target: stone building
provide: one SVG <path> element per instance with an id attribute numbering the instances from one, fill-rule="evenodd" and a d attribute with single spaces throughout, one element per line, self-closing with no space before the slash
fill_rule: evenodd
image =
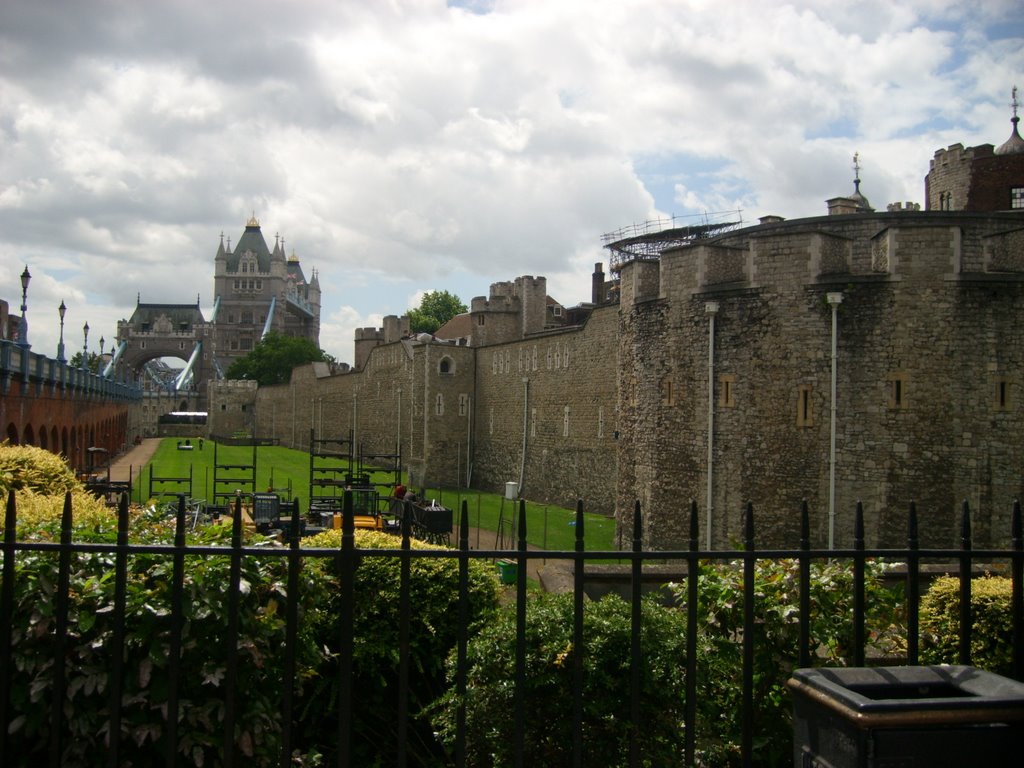
<path id="1" fill-rule="evenodd" d="M 307 282 L 296 254 L 286 257 L 283 239 L 277 238 L 272 252 L 265 243 L 258 220 L 251 218 L 233 250 L 229 238 L 225 247 L 223 236 L 214 260 L 214 310 L 209 321 L 203 316 L 198 298 L 191 304 L 163 304 L 143 303 L 140 296 L 131 318 L 119 321 L 116 347 L 112 345 L 111 374 L 136 380 L 157 397 L 146 406 L 146 434 L 154 433 L 158 416 L 163 413 L 163 394 L 181 405 L 180 409 L 205 410 L 209 383 L 219 380 L 234 359 L 246 355 L 267 331 L 277 331 L 283 335 L 304 338 L 319 346 L 321 294 L 315 269 Z M 152 362 L 172 357 L 186 362 L 181 374 L 166 381 L 154 374 Z"/>
<path id="2" fill-rule="evenodd" d="M 286 256 L 283 238 L 276 236 L 273 250 L 269 249 L 262 233 L 259 221 L 253 217 L 247 223 L 244 231 L 232 250 L 230 237 L 225 247 L 223 236 L 215 258 L 214 293 L 218 303 L 211 321 L 214 328 L 213 347 L 216 364 L 223 372 L 234 359 L 247 355 L 266 332 L 275 331 L 287 336 L 304 338 L 319 346 L 321 294 L 317 273 L 314 269 L 307 281 L 296 253 Z"/>
<path id="3" fill-rule="evenodd" d="M 700 506 L 702 544 L 728 548 L 739 541 L 741 513 L 748 501 L 754 505 L 759 546 L 796 544 L 801 503 L 812 511 L 812 547 L 850 547 L 855 505 L 865 508 L 867 545 L 903 544 L 909 503 L 917 505 L 924 546 L 956 543 L 961 503 L 970 503 L 978 544 L 1007 541 L 1012 502 L 1024 494 L 1024 339 L 1019 320 L 1024 309 L 1024 211 L 1013 191 L 1024 188 L 1024 144 L 1019 139 L 1015 114 L 1012 138 L 997 150 L 938 154 L 926 183 L 927 210 L 912 202 L 874 211 L 855 180 L 853 193 L 827 200 L 828 215 L 789 221 L 773 215 L 752 226 L 706 224 L 611 240 L 610 276 L 595 267 L 590 302 L 569 309 L 549 299 L 544 277 L 524 276 L 494 285 L 451 330 L 452 339 L 410 335 L 401 318 L 387 318 L 383 328 L 357 331 L 357 365 L 343 376 L 314 365 L 295 370 L 288 385 L 260 388 L 255 396 L 256 432 L 303 450 L 313 436 L 349 438 L 358 453 L 400 453 L 414 485 L 470 486 L 498 492 L 514 481 L 527 499 L 570 506 L 580 497 L 588 510 L 613 514 L 626 532 L 636 499 L 643 509 L 645 547 L 667 549 L 685 547 L 690 499 Z"/>
<path id="4" fill-rule="evenodd" d="M 925 181 L 926 208 L 930 210 L 990 211 L 997 210 L 1024 210 L 1024 140 L 1019 133 L 1017 88 L 1013 88 L 1011 130 L 1010 138 L 995 149 L 990 143 L 967 148 L 958 143 L 936 151 Z"/>

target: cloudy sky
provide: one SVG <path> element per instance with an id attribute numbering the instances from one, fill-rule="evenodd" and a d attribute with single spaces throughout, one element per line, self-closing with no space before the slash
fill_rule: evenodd
<path id="1" fill-rule="evenodd" d="M 2 0 L 0 15 L 0 293 L 17 313 L 21 294 L 18 274 L 29 265 L 29 339 L 35 351 L 55 354 L 60 300 L 67 302 L 66 337 L 71 353 L 81 348 L 83 322 L 89 322 L 91 350 L 142 302 L 199 302 L 208 317 L 213 304 L 213 259 L 222 234 L 236 242 L 254 212 L 271 247 L 278 232 L 308 272 L 317 269 L 324 296 L 320 345 L 340 360 L 352 362 L 352 331 L 417 305 L 422 290 L 450 290 L 468 303 L 496 281 L 545 274 L 550 294 L 567 306 L 588 300 L 592 266 L 607 259 L 600 235 L 659 216 L 711 217 L 737 210 L 748 223 L 769 212 L 791 218 L 825 213 L 824 199 L 853 192 L 852 154 L 860 153 L 862 190 L 879 210 L 895 200 L 923 202 L 923 179 L 934 151 L 954 143 L 999 145 L 1010 136 L 1010 87 L 1024 84 L 1024 10 L 1018 0 L 861 0 L 728 0 L 295 0 L 291 2 L 206 0 Z"/>

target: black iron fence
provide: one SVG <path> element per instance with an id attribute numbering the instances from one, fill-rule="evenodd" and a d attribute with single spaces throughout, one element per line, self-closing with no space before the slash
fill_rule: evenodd
<path id="1" fill-rule="evenodd" d="M 393 714 L 398 733 L 394 743 L 382 744 L 381 764 L 406 765 L 409 707 L 410 562 L 419 557 L 457 560 L 459 576 L 458 612 L 461 621 L 455 653 L 455 688 L 462 695 L 466 690 L 468 630 L 468 572 L 471 559 L 508 559 L 518 564 L 514 586 L 516 638 L 513 709 L 515 765 L 527 765 L 526 724 L 531 715 L 521 692 L 527 673 L 524 637 L 527 631 L 528 561 L 535 558 L 567 560 L 573 564 L 574 618 L 572 634 L 575 647 L 583 647 L 586 562 L 626 562 L 633 621 L 630 666 L 631 766 L 639 766 L 644 727 L 640 716 L 642 650 L 640 640 L 642 569 L 646 563 L 679 562 L 693 575 L 703 561 L 736 561 L 743 569 L 743 627 L 735 642 L 742 644 L 742 763 L 751 764 L 756 728 L 754 720 L 754 624 L 758 621 L 754 577 L 759 560 L 797 560 L 800 574 L 798 667 L 812 666 L 814 650 L 809 628 L 811 566 L 814 561 L 843 560 L 853 572 L 852 648 L 849 665 L 865 666 L 866 566 L 873 558 L 898 561 L 906 565 L 906 664 L 915 665 L 919 659 L 919 614 L 923 561 L 942 560 L 960 575 L 959 664 L 971 664 L 971 572 L 976 563 L 999 564 L 1012 579 L 1013 676 L 1024 681 L 1024 542 L 1019 501 L 1014 503 L 1008 548 L 973 549 L 968 506 L 964 502 L 960 546 L 952 549 L 921 549 L 918 544 L 916 510 L 909 508 L 907 544 L 903 548 L 869 549 L 865 546 L 862 510 L 857 508 L 853 548 L 840 550 L 810 549 L 808 506 L 801 508 L 802 534 L 798 549 L 756 550 L 753 507 L 746 506 L 744 549 L 711 551 L 699 549 L 697 505 L 691 504 L 688 549 L 677 551 L 642 551 L 640 503 L 634 510 L 633 544 L 630 551 L 586 552 L 582 503 L 578 506 L 574 551 L 527 551 L 525 509 L 518 516 L 517 546 L 510 550 L 470 550 L 467 508 L 463 502 L 454 549 L 410 549 L 408 524 L 392 550 L 374 550 L 372 555 L 400 560 L 398 686 Z M 12 639 L 18 559 L 33 551 L 49 551 L 59 560 L 57 582 L 53 587 L 52 621 L 46 625 L 55 642 L 52 674 L 36 705 L 49 708 L 49 764 L 58 767 L 69 735 L 64 726 L 68 671 L 67 639 L 77 618 L 69 613 L 69 588 L 73 555 L 104 555 L 112 561 L 113 595 L 112 663 L 103 682 L 110 702 L 102 732 L 109 766 L 119 766 L 122 740 L 122 693 L 126 675 L 139 673 L 124 664 L 125 631 L 139 618 L 128 611 L 126 597 L 131 557 L 143 554 L 163 556 L 170 562 L 169 653 L 165 669 L 167 693 L 161 736 L 151 764 L 181 765 L 177 733 L 181 707 L 180 680 L 199 671 L 181 666 L 186 557 L 220 555 L 230 560 L 229 577 L 224 587 L 227 621 L 221 637 L 209 639 L 224 649 L 222 765 L 249 764 L 236 738 L 239 714 L 239 598 L 243 589 L 242 566 L 249 559 L 284 558 L 287 564 L 286 595 L 298 595 L 302 563 L 312 558 L 332 559 L 339 575 L 336 670 L 338 697 L 334 739 L 339 767 L 352 765 L 353 710 L 357 693 L 353 688 L 354 617 L 358 600 L 379 598 L 355 593 L 353 576 L 366 552 L 356 549 L 351 497 L 346 494 L 340 550 L 300 548 L 297 503 L 286 547 L 245 546 L 241 507 L 236 502 L 230 547 L 186 545 L 186 517 L 183 497 L 172 544 L 129 544 L 127 496 L 121 497 L 115 543 L 73 542 L 71 496 L 66 497 L 59 541 L 19 541 L 16 535 L 17 510 L 13 491 L 8 498 L 4 523 L 2 585 L 0 609 L 0 757 L 3 765 L 19 765 L 12 751 L 9 726 L 25 713 L 16 711 L 9 694 L 15 647 Z M 294 702 L 299 606 L 290 598 L 284 608 L 283 684 L 279 715 L 281 727 L 280 766 L 293 765 L 293 733 L 300 715 Z M 687 632 L 685 722 L 680 727 L 681 764 L 694 765 L 699 746 L 696 742 L 697 578 L 686 578 Z M 573 743 L 573 766 L 584 766 L 584 671 L 582 654 L 573 654 L 573 691 L 566 691 L 565 706 L 572 709 L 574 729 L 563 737 Z M 466 735 L 460 726 L 450 763 L 466 766 Z"/>

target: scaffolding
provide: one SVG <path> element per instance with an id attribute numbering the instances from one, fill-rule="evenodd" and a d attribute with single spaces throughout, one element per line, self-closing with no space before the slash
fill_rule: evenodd
<path id="1" fill-rule="evenodd" d="M 615 273 L 626 263 L 637 260 L 657 261 L 665 250 L 686 245 L 730 231 L 743 225 L 742 211 L 737 210 L 653 219 L 639 224 L 633 224 L 602 236 L 604 247 L 611 251 L 610 268 Z"/>

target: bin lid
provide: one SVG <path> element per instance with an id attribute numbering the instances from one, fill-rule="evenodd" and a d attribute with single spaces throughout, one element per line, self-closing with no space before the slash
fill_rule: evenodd
<path id="1" fill-rule="evenodd" d="M 1024 683 L 969 666 L 959 665 L 934 665 L 930 666 L 826 668 L 796 670 L 789 684 L 795 695 L 805 694 L 852 719 L 861 718 L 874 719 L 912 714 L 932 713 L 930 719 L 944 713 L 961 721 L 974 713 L 990 713 L 978 716 L 990 720 L 992 711 L 999 710 L 1001 719 L 1024 722 Z"/>

